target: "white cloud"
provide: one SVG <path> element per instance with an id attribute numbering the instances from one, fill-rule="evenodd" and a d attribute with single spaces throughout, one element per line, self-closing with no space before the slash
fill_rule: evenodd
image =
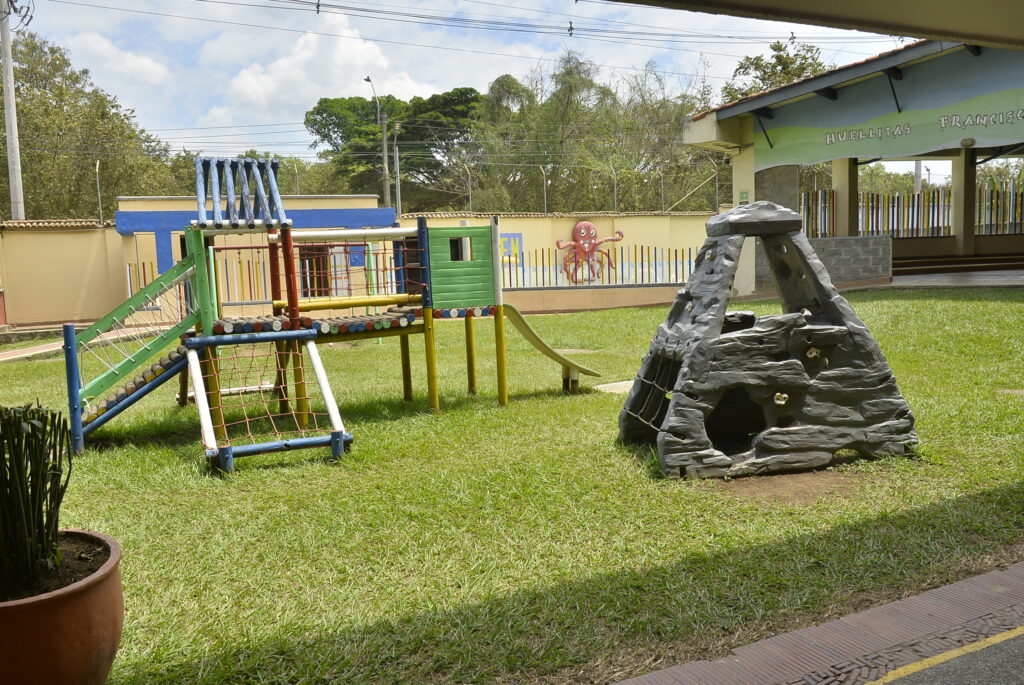
<path id="1" fill-rule="evenodd" d="M 253 62 L 238 71 L 227 87 L 227 106 L 213 109 L 200 121 L 204 125 L 223 125 L 227 123 L 255 123 L 300 120 L 319 98 L 369 94 L 369 87 L 362 80 L 368 74 L 373 76 L 378 95 L 391 94 L 401 98 L 435 90 L 433 86 L 416 80 L 405 71 L 395 71 L 380 46 L 359 39 L 358 32 L 349 27 L 346 17 L 331 15 L 324 18 L 317 31 L 344 36 L 350 40 L 307 33 L 297 39 L 287 54 L 266 63 Z"/>
<path id="2" fill-rule="evenodd" d="M 105 81 L 132 80 L 143 84 L 154 85 L 164 83 L 171 75 L 170 69 L 153 58 L 123 50 L 115 45 L 111 40 L 95 32 L 79 33 L 68 40 L 73 55 L 89 65 L 91 71 L 99 75 Z"/>

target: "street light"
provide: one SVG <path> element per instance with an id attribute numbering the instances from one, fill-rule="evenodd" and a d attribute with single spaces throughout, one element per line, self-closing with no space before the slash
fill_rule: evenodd
<path id="1" fill-rule="evenodd" d="M 375 91 L 375 87 L 370 76 L 365 76 L 364 81 L 370 84 L 377 113 L 377 122 L 381 125 L 382 133 L 382 147 L 383 185 L 384 193 L 383 191 L 384 204 L 387 208 L 391 206 L 390 179 L 388 160 L 387 139 L 387 116 L 386 111 L 382 113 L 379 100 Z"/>

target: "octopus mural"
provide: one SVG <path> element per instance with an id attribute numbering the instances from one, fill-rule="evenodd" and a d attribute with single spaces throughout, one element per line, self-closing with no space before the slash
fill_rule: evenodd
<path id="1" fill-rule="evenodd" d="M 558 250 L 568 250 L 563 258 L 562 267 L 566 275 L 573 284 L 591 283 L 601 278 L 605 268 L 614 269 L 614 258 L 608 250 L 600 248 L 603 243 L 620 241 L 623 237 L 622 231 L 616 230 L 613 236 L 601 239 L 597 237 L 597 227 L 589 221 L 579 221 L 574 228 L 571 240 L 564 243 L 560 239 L 555 242 Z"/>

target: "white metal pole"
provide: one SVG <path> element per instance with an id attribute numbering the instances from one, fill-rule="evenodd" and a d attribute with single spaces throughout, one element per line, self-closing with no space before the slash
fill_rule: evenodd
<path id="1" fill-rule="evenodd" d="M 3 16 L 0 22 L 0 43 L 2 41 L 4 106 L 5 110 L 5 122 L 11 205 L 11 219 L 20 220 L 25 218 L 19 139 L 16 106 L 15 87 L 9 17 L 13 10 L 8 0 L 2 0 L 3 4 L 2 11 Z"/>
<path id="2" fill-rule="evenodd" d="M 99 222 L 102 226 L 103 223 L 103 209 L 101 191 L 99 169 L 100 171 L 100 161 L 96 160 L 95 168 L 96 182 L 97 196 L 98 202 Z"/>
<path id="3" fill-rule="evenodd" d="M 398 143 L 397 139 L 400 131 L 400 122 L 395 122 L 394 131 L 394 139 L 393 144 L 395 183 L 395 194 L 396 216 L 402 215 L 401 185 L 400 176 L 400 164 Z"/>
<path id="4" fill-rule="evenodd" d="M 314 340 L 306 340 L 307 353 L 325 403 L 330 420 L 334 431 L 344 432 L 345 430 L 329 380 L 320 357 Z"/>
<path id="5" fill-rule="evenodd" d="M 200 421 L 200 430 L 202 442 L 208 453 L 216 453 L 218 448 L 206 395 L 203 375 L 197 349 L 188 349 L 186 353 L 188 361 L 188 365 L 193 387 L 193 394 Z"/>

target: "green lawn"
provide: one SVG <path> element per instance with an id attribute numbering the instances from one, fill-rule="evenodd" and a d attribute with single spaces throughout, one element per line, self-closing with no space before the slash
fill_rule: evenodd
<path id="1" fill-rule="evenodd" d="M 336 464 L 308 451 L 244 458 L 231 478 L 212 477 L 203 467 L 195 410 L 173 405 L 174 382 L 104 428 L 76 464 L 61 524 L 107 531 L 122 543 L 127 622 L 111 683 L 216 683 L 607 682 L 696 657 L 710 657 L 778 630 L 804 625 L 1024 557 L 1023 395 L 997 392 L 1022 388 L 1024 291 L 1002 290 L 864 291 L 849 298 L 880 342 L 918 419 L 921 456 L 842 466 L 842 488 L 802 501 L 745 497 L 712 482 L 669 481 L 653 476 L 649 455 L 615 444 L 621 396 L 594 392 L 562 397 L 559 369 L 509 330 L 511 405 L 495 404 L 491 325 L 479 326 L 480 395 L 466 395 L 461 325 L 440 325 L 443 414 L 426 414 L 422 363 L 416 363 L 417 402 L 403 404 L 396 339 L 322 351 L 349 430 L 355 434 L 354 450 Z M 584 385 L 632 378 L 665 310 L 654 308 L 533 317 L 530 322 L 553 347 L 598 350 L 578 359 L 605 375 Z M 0 403 L 65 403 L 60 359 L 0 365 Z M 737 305 L 764 313 L 778 311 L 776 302 Z M 414 361 L 422 361 L 422 340 L 413 338 Z M 775 476 L 770 489 L 785 490 L 787 476 Z"/>

